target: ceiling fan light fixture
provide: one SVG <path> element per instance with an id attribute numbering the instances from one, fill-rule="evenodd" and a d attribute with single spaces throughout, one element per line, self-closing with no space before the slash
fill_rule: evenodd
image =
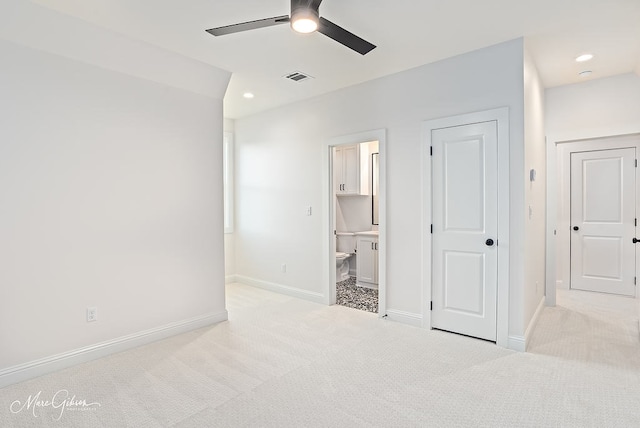
<path id="1" fill-rule="evenodd" d="M 320 17 L 319 8 L 323 0 L 291 0 L 291 11 L 290 15 L 285 15 L 245 22 L 208 29 L 205 31 L 214 36 L 219 36 L 279 25 L 289 23 L 292 30 L 299 33 L 310 33 L 317 32 L 329 38 L 362 55 L 365 55 L 372 50 L 376 48 L 376 46 L 323 17 Z"/>
<path id="2" fill-rule="evenodd" d="M 306 34 L 311 33 L 317 31 L 319 24 L 319 12 L 311 9 L 301 8 L 293 11 L 291 17 L 291 28 L 295 31 L 299 33 Z"/>

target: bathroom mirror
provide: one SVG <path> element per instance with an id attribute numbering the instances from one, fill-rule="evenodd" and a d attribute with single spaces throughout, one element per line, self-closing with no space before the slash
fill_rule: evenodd
<path id="1" fill-rule="evenodd" d="M 371 156 L 371 172 L 372 194 L 372 225 L 378 225 L 379 223 L 379 170 L 379 153 L 373 153 Z"/>

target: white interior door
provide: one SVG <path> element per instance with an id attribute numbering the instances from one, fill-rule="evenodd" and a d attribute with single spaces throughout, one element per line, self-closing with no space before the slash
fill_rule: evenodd
<path id="1" fill-rule="evenodd" d="M 627 148 L 612 150 L 605 150 L 571 153 L 571 288 L 631 296 L 635 296 L 635 217 L 635 148 Z"/>
<path id="2" fill-rule="evenodd" d="M 491 121 L 482 123 L 432 130 L 433 241 L 433 270 L 431 327 L 494 341 L 496 340 L 497 266 L 497 211 L 498 207 L 497 190 L 497 122 Z"/>

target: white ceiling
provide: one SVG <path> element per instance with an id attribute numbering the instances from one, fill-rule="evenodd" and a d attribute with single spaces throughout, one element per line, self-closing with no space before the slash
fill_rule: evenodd
<path id="1" fill-rule="evenodd" d="M 577 73 L 584 69 L 593 70 L 592 79 L 635 71 L 640 73 L 640 0 L 325 0 L 320 7 L 320 15 L 378 46 L 364 57 L 320 34 L 298 35 L 283 25 L 218 37 L 210 36 L 204 29 L 290 13 L 290 0 L 32 0 L 31 1 L 126 35 L 208 63 L 233 73 L 224 103 L 226 118 L 237 118 L 456 55 L 519 37 L 525 36 L 544 83 L 548 87 L 584 81 Z M 315 77 L 309 81 L 297 83 L 281 78 L 291 71 L 300 71 Z M 575 56 L 590 51 L 596 58 L 582 66 L 574 61 Z M 254 92 L 255 98 L 249 101 L 241 96 L 246 91 Z"/>

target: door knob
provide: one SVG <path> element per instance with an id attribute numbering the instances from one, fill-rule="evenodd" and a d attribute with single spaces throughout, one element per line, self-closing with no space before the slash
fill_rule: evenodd
<path id="1" fill-rule="evenodd" d="M 638 240 L 638 239 L 634 237 L 633 240 L 634 245 L 635 243 L 640 242 L 640 240 Z"/>
<path id="2" fill-rule="evenodd" d="M 488 246 L 493 246 L 494 244 L 494 240 L 492 239 L 487 239 L 485 243 Z"/>
<path id="3" fill-rule="evenodd" d="M 574 231 L 578 231 L 579 229 L 579 227 L 578 226 L 574 226 L 573 229 Z"/>

